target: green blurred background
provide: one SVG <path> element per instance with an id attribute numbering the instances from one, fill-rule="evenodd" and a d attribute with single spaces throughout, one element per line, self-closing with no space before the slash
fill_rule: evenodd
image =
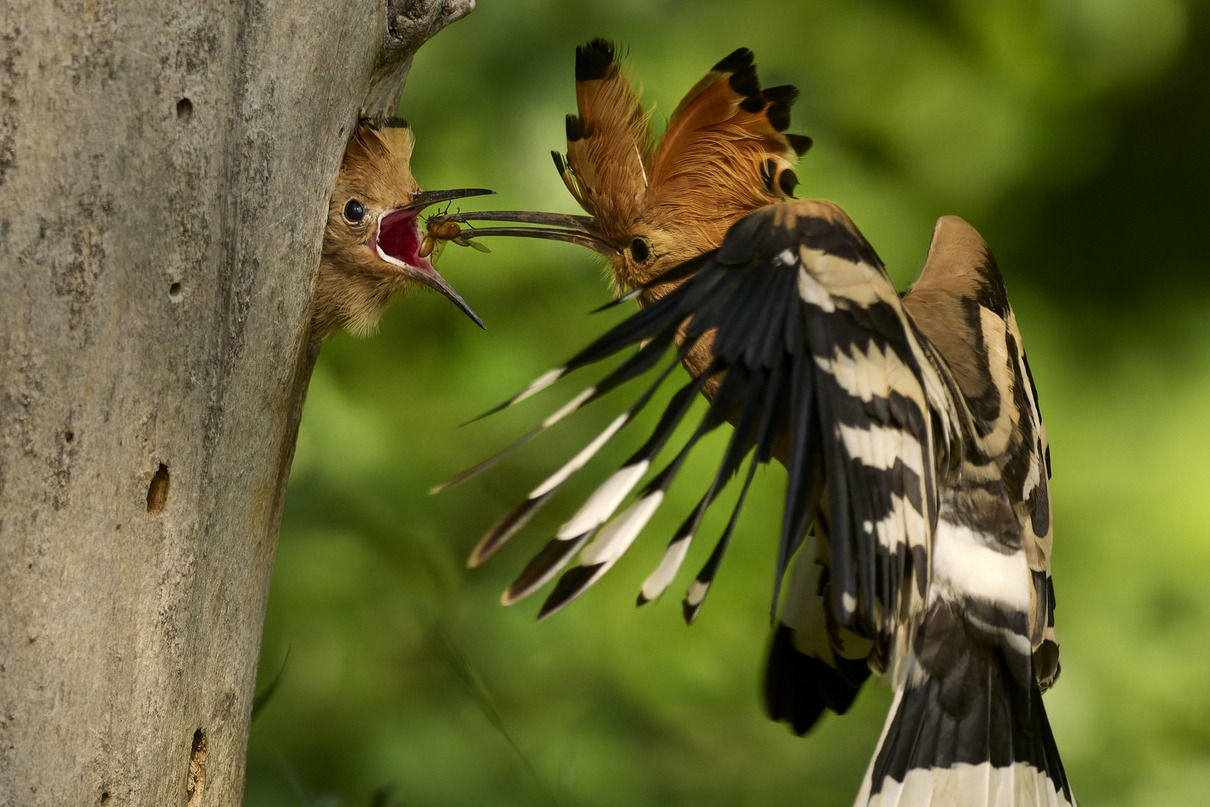
<path id="1" fill-rule="evenodd" d="M 902 286 L 915 276 L 937 216 L 957 212 L 979 228 L 1000 258 L 1029 353 L 1052 443 L 1056 586 L 1064 674 L 1046 702 L 1076 795 L 1088 806 L 1204 804 L 1210 789 L 1210 493 L 1210 276 L 1193 239 L 1210 225 L 1206 179 L 1210 18 L 1202 3 L 1162 0 L 853 2 L 482 0 L 474 14 L 440 34 L 416 58 L 401 108 L 418 135 L 413 168 L 425 188 L 484 186 L 500 191 L 489 206 L 574 211 L 547 153 L 563 147 L 563 115 L 573 110 L 574 46 L 599 35 L 626 43 L 646 101 L 665 114 L 713 63 L 740 45 L 754 49 L 764 84 L 795 83 L 802 91 L 792 129 L 816 140 L 799 166 L 800 195 L 833 199 L 852 215 Z M 484 529 L 613 417 L 629 393 L 605 400 L 483 478 L 433 497 L 426 490 L 510 442 L 579 388 L 570 383 L 499 417 L 458 427 L 560 361 L 627 311 L 585 316 L 609 296 L 599 260 L 569 245 L 496 240 L 490 256 L 450 246 L 439 267 L 489 325 L 482 333 L 435 294 L 417 295 L 390 308 L 375 339 L 336 338 L 325 346 L 311 385 L 287 500 L 263 644 L 260 686 L 279 685 L 252 725 L 247 805 L 848 805 L 853 799 L 890 699 L 885 687 L 867 687 L 849 716 L 828 719 L 804 740 L 763 718 L 758 697 L 783 471 L 761 471 L 736 539 L 697 625 L 681 623 L 679 600 L 730 511 L 723 500 L 666 598 L 637 611 L 632 604 L 638 587 L 704 483 L 688 477 L 626 558 L 576 605 L 543 623 L 533 621 L 540 598 L 502 609 L 498 594 L 589 487 L 572 489 L 483 569 L 466 570 L 463 560 Z M 646 435 L 636 431 L 586 477 L 598 478 Z"/>

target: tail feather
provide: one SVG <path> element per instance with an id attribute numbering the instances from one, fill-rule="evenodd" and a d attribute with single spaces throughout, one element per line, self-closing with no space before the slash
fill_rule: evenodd
<path id="1" fill-rule="evenodd" d="M 1071 807 L 1075 804 L 1036 682 L 1023 685 L 1011 673 L 1001 648 L 981 642 L 967 630 L 961 617 L 942 602 L 931 608 L 922 630 L 950 632 L 945 660 L 909 656 L 877 750 L 871 763 L 856 803 L 868 807 L 907 807 L 940 803 L 997 807 L 1040 806 Z"/>

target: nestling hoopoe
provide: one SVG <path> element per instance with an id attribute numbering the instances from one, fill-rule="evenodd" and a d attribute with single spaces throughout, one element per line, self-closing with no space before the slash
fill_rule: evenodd
<path id="1" fill-rule="evenodd" d="M 420 212 L 429 205 L 458 198 L 493 193 L 482 188 L 421 192 L 409 168 L 414 138 L 405 120 L 393 118 L 380 122 L 364 120 L 359 123 L 346 150 L 329 205 L 328 221 L 324 236 L 321 265 L 313 300 L 312 341 L 318 343 L 343 329 L 359 337 L 374 332 L 381 314 L 392 298 L 417 285 L 429 286 L 448 298 L 480 327 L 484 324 L 450 285 L 437 273 L 422 247 L 425 239 L 419 227 Z"/>
<path id="2" fill-rule="evenodd" d="M 760 89 L 750 51 L 740 49 L 719 63 L 679 104 L 658 144 L 611 45 L 598 39 L 576 52 L 578 115 L 567 118 L 568 157 L 554 157 L 566 184 L 591 217 L 505 211 L 456 217 L 544 225 L 467 230 L 461 236 L 507 234 L 562 239 L 589 247 L 609 257 L 618 283 L 645 307 L 560 367 L 543 376 L 499 408 L 522 401 L 575 370 L 632 347 L 632 356 L 521 439 L 522 443 L 675 352 L 647 390 L 599 436 L 491 528 L 470 557 L 472 566 L 486 559 L 641 410 L 679 362 L 694 376 L 672 398 L 650 438 L 574 514 L 504 593 L 508 604 L 543 586 L 579 552 L 579 565 L 563 573 L 539 613 L 547 617 L 584 591 L 619 559 L 654 513 L 695 442 L 725 421 L 735 425 L 720 466 L 640 592 L 640 605 L 660 595 L 674 578 L 711 502 L 752 453 L 733 517 L 683 600 L 686 621 L 694 620 L 714 579 L 757 465 L 775 458 L 789 471 L 772 600 L 778 615 L 767 661 L 764 698 L 770 715 L 804 734 L 826 709 L 844 713 L 871 671 L 889 677 L 895 699 L 858 797 L 858 805 L 1069 805 L 1074 803 L 1040 697 L 1060 671 L 1054 629 L 1047 441 L 1021 340 L 996 261 L 975 230 L 955 216 L 938 221 L 919 281 L 901 299 L 875 252 L 845 213 L 831 202 L 786 200 L 795 182 L 790 163 L 810 141 L 785 134 L 794 88 Z M 711 402 L 687 444 L 651 478 L 648 471 L 701 390 Z M 454 480 L 460 481 L 494 464 L 497 456 Z M 614 516 L 636 488 L 635 502 Z"/>

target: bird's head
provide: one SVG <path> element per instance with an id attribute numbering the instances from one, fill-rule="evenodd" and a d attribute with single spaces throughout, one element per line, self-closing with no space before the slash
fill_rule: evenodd
<path id="1" fill-rule="evenodd" d="M 512 211 L 473 212 L 447 218 L 452 221 L 488 221 L 535 226 L 476 227 L 462 231 L 461 236 L 510 235 L 562 240 L 583 245 L 609 258 L 618 287 L 638 286 L 676 265 L 719 246 L 727 229 L 746 214 L 789 197 L 797 181 L 791 166 L 811 145 L 810 138 L 784 133 L 790 123 L 790 109 L 799 94 L 793 86 L 761 88 L 751 51 L 740 48 L 719 62 L 686 95 L 673 112 L 662 137 L 654 138 L 650 131 L 651 111 L 644 110 L 612 43 L 599 39 L 577 48 L 575 69 L 578 114 L 566 117 L 567 154 L 553 153 L 555 164 L 569 191 L 589 216 Z"/>
<path id="2" fill-rule="evenodd" d="M 493 193 L 480 188 L 421 192 L 409 168 L 414 135 L 402 119 L 391 119 L 381 122 L 361 121 L 347 147 L 330 201 L 320 271 L 315 292 L 312 337 L 316 343 L 344 329 L 359 337 L 373 332 L 386 305 L 395 296 L 417 285 L 428 286 L 448 298 L 482 328 L 481 320 L 435 269 L 423 247 L 424 237 L 420 225 L 421 212 L 429 205 L 463 197 Z"/>

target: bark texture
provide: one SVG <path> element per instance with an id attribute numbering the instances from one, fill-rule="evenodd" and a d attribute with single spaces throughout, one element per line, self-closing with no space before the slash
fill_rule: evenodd
<path id="1" fill-rule="evenodd" d="M 0 15 L 0 805 L 239 805 L 255 672 L 283 495 L 313 354 L 306 341 L 309 301 L 333 177 L 359 108 L 380 112 L 392 109 L 416 48 L 443 26 L 471 11 L 473 0 L 321 1 L 6 0 Z"/>

